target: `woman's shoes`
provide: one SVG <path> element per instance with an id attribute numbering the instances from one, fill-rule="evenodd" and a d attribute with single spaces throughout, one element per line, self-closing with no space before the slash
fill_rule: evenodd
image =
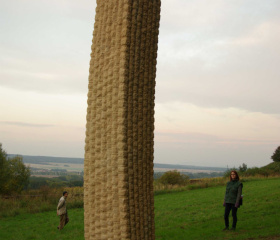
<path id="1" fill-rule="evenodd" d="M 222 230 L 225 231 L 230 230 L 231 231 L 235 231 L 236 229 L 237 228 L 233 227 L 229 229 L 229 227 L 226 227 Z"/>

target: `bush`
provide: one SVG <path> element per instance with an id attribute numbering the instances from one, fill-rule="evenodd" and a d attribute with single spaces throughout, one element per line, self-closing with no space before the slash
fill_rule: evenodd
<path id="1" fill-rule="evenodd" d="M 186 175 L 182 174 L 179 172 L 175 170 L 174 171 L 170 171 L 166 172 L 160 177 L 158 181 L 163 184 L 166 185 L 176 185 L 183 186 L 187 185 L 189 181 L 189 177 Z"/>

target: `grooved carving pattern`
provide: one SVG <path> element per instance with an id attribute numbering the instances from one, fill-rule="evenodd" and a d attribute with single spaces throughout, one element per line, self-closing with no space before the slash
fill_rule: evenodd
<path id="1" fill-rule="evenodd" d="M 84 172 L 84 208 L 85 240 L 97 239 L 150 240 L 155 239 L 153 187 L 154 120 L 155 84 L 157 50 L 160 14 L 160 0 L 97 0 L 96 14 L 95 18 L 89 74 L 87 119 L 86 130 Z"/>

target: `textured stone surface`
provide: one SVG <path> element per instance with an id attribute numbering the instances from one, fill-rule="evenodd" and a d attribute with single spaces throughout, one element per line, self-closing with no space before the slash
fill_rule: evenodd
<path id="1" fill-rule="evenodd" d="M 157 48 L 160 13 L 160 0 L 113 0 L 98 0 L 97 5 L 92 45 L 92 49 L 89 73 L 88 96 L 84 175 L 85 239 L 140 239 L 155 239 L 154 230 L 153 168 L 154 136 L 154 106 Z"/>

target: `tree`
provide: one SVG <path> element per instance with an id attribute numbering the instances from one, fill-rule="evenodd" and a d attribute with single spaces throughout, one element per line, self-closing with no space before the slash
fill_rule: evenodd
<path id="1" fill-rule="evenodd" d="M 0 194 L 6 191 L 6 183 L 9 176 L 7 170 L 8 166 L 7 159 L 7 153 L 2 149 L 2 145 L 0 142 Z"/>
<path id="2" fill-rule="evenodd" d="M 278 147 L 275 151 L 271 157 L 271 159 L 275 162 L 280 162 L 280 146 L 278 146 Z"/>
<path id="3" fill-rule="evenodd" d="M 242 172 L 246 172 L 248 168 L 247 169 L 247 164 L 243 163 L 240 167 L 239 165 L 239 171 Z"/>
<path id="4" fill-rule="evenodd" d="M 21 156 L 16 156 L 12 158 L 8 158 L 8 156 L 6 152 L 2 149 L 2 145 L 0 142 L 0 194 L 10 194 L 14 192 L 20 192 L 22 191 L 24 187 L 28 185 L 30 175 L 30 171 L 29 167 L 25 166 L 24 164 Z"/>
<path id="5" fill-rule="evenodd" d="M 159 179 L 159 182 L 163 184 L 170 185 L 186 185 L 189 181 L 189 177 L 187 175 L 183 174 L 182 174 L 176 170 L 172 171 L 168 171 L 163 174 Z"/>

